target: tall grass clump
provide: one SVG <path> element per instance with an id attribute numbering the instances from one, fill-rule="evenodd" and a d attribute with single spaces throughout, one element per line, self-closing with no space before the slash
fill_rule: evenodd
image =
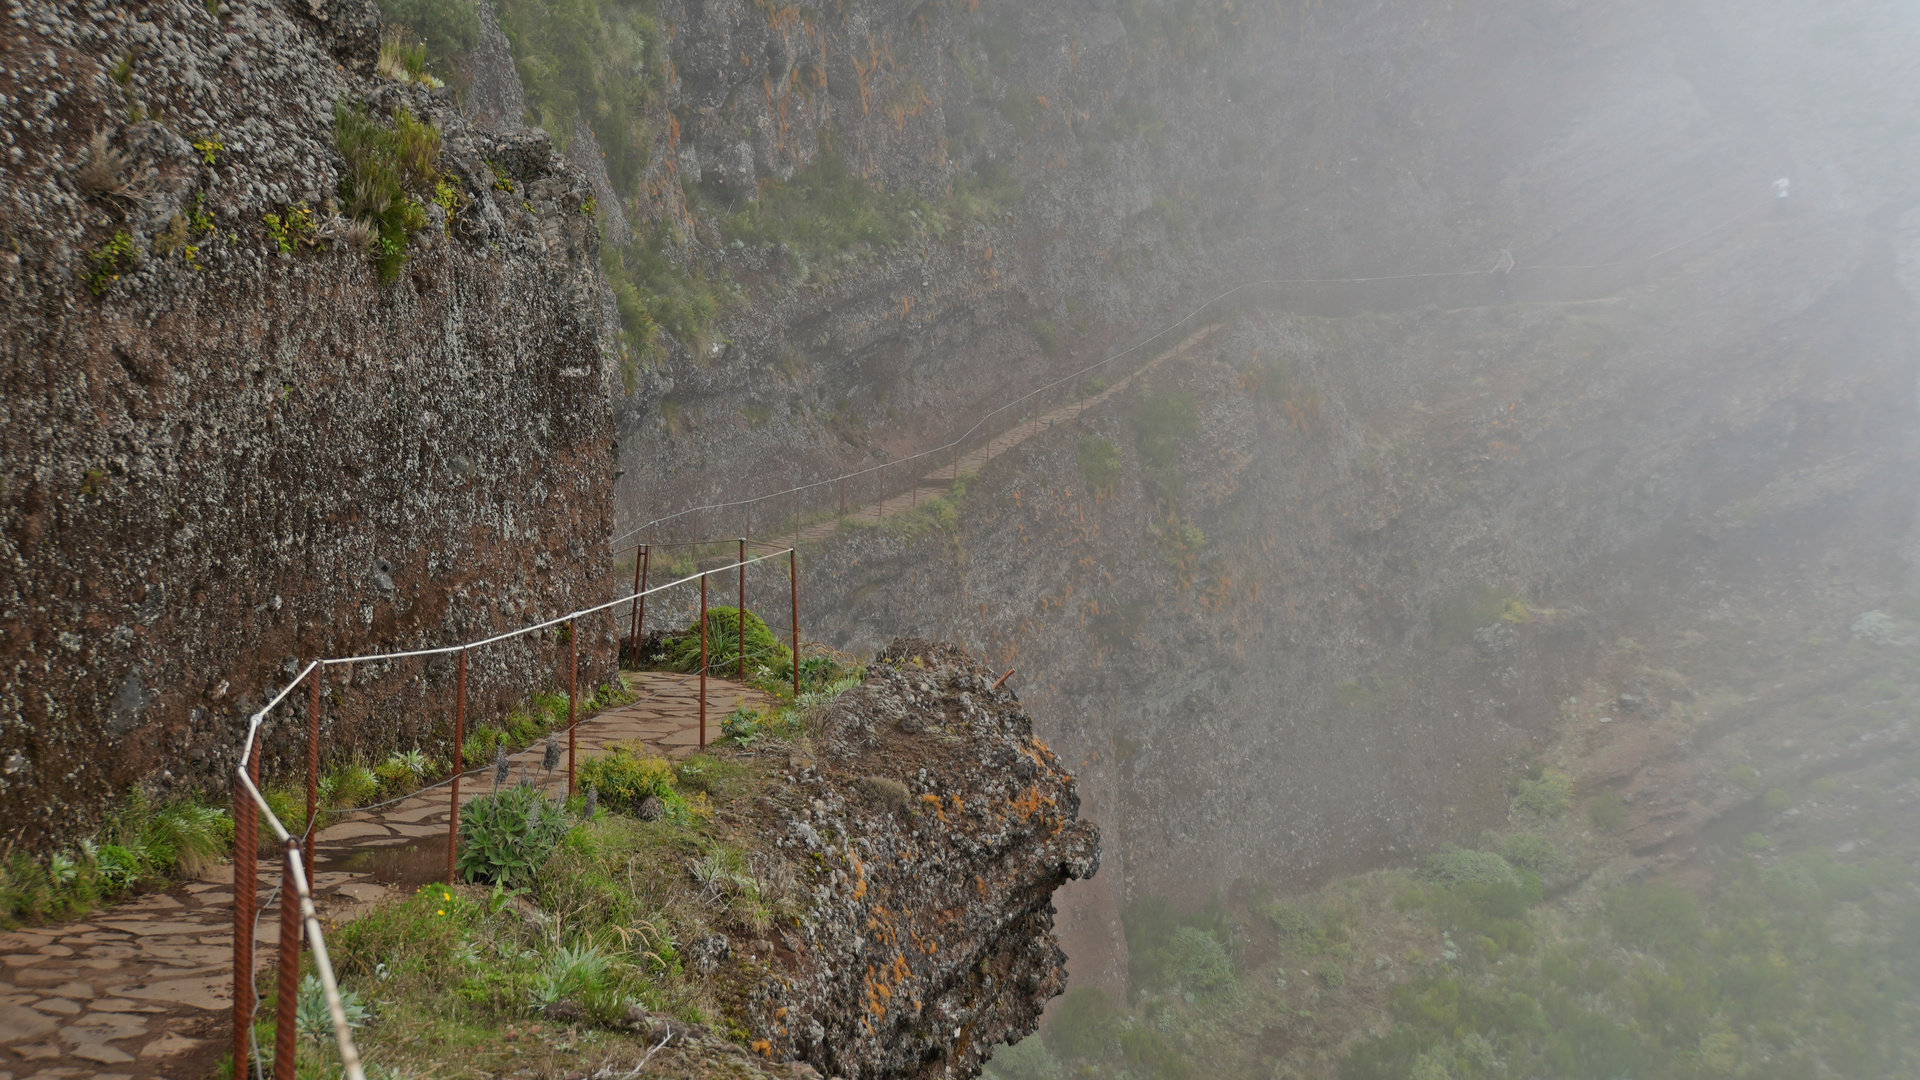
<path id="1" fill-rule="evenodd" d="M 136 789 L 109 815 L 99 833 L 71 848 L 39 859 L 19 852 L 0 863 L 0 925 L 7 926 L 86 911 L 143 884 L 156 884 L 173 878 L 194 876 L 227 857 L 232 839 L 232 821 L 223 809 L 189 800 L 179 800 L 157 807 Z"/>
<path id="2" fill-rule="evenodd" d="M 733 607 L 711 607 L 707 614 L 707 650 L 709 670 L 723 675 L 738 670 L 740 657 L 740 610 Z M 792 652 L 777 639 L 759 616 L 746 611 L 746 653 L 749 671 L 764 667 L 768 676 L 775 678 L 791 672 Z M 661 642 L 660 664 L 668 670 L 693 673 L 699 670 L 701 647 L 698 623 Z"/>
<path id="3" fill-rule="evenodd" d="M 341 175 L 339 195 L 345 217 L 368 226 L 372 232 L 372 254 L 383 284 L 395 280 L 408 257 L 407 250 L 412 236 L 427 226 L 426 202 L 440 178 L 441 135 L 432 123 L 415 119 L 406 107 L 395 108 L 391 122 L 384 122 L 356 104 L 341 102 L 335 108 L 336 147 L 347 164 Z"/>

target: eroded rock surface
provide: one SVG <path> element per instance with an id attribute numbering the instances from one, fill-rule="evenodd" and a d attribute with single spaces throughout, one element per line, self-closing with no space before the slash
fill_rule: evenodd
<path id="1" fill-rule="evenodd" d="M 579 540 L 608 532 L 611 428 L 596 289 L 597 240 L 586 185 L 539 133 L 487 136 L 464 123 L 446 92 L 375 76 L 377 9 L 362 0 L 300 6 L 236 0 L 217 9 L 190 3 L 16 4 L 0 47 L 0 236 L 0 666 L 0 813 L 14 842 L 47 847 L 84 832 L 103 801 L 138 781 L 165 788 L 213 777 L 236 751 L 241 720 L 308 658 L 459 641 L 585 602 L 606 570 L 601 546 Z M 335 107 L 357 102 L 383 123 L 403 108 L 440 129 L 440 191 L 420 193 L 429 223 L 412 237 L 396 280 L 383 284 L 354 224 L 336 217 L 345 161 L 335 143 Z M 326 696 L 328 745 L 411 746 L 451 708 L 453 665 L 443 659 L 331 671 Z M 480 706 L 549 681 L 559 647 L 549 638 L 475 655 L 468 695 Z M 589 679 L 611 664 L 609 626 L 582 637 Z M 269 730 L 268 774 L 294 735 Z"/>
<path id="2" fill-rule="evenodd" d="M 955 647 L 902 638 L 880 654 L 866 684 L 843 695 L 820 720 L 816 758 L 794 757 L 791 783 L 759 801 L 773 845 L 810 901 L 801 926 L 774 926 L 766 939 L 717 943 L 701 952 L 764 1061 L 803 1060 L 829 1077 L 969 1076 L 995 1045 L 1033 1032 L 1045 1001 L 1065 989 L 1064 956 L 1054 938 L 1052 894 L 1062 883 L 1094 875 L 1100 858 L 1097 828 L 1079 820 L 1074 778 L 1032 730 L 1030 718 L 1009 689 L 990 690 L 995 675 Z"/>

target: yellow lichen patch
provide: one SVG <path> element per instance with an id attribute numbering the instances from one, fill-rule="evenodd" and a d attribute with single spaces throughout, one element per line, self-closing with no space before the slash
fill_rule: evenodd
<path id="1" fill-rule="evenodd" d="M 953 794 L 948 796 L 952 804 L 954 812 L 957 815 L 964 812 L 964 803 L 959 795 Z"/>
<path id="2" fill-rule="evenodd" d="M 868 889 L 868 884 L 864 872 L 864 864 L 850 847 L 847 851 L 847 857 L 854 871 L 856 880 L 851 899 L 857 900 L 865 899 Z"/>
<path id="3" fill-rule="evenodd" d="M 759 1039 L 752 1042 L 749 1046 L 753 1052 L 763 1054 L 770 1060 L 772 1057 L 772 1049 L 770 1041 L 765 1039 Z"/>
<path id="4" fill-rule="evenodd" d="M 940 796 L 930 793 L 921 795 L 921 802 L 935 812 L 941 821 L 945 822 L 949 821 L 944 809 Z"/>
<path id="5" fill-rule="evenodd" d="M 1023 822 L 1029 821 L 1034 815 L 1042 812 L 1042 807 L 1052 807 L 1055 801 L 1050 797 L 1042 795 L 1037 785 L 1028 788 L 1021 796 L 1011 802 L 1011 809 L 1018 813 Z"/>

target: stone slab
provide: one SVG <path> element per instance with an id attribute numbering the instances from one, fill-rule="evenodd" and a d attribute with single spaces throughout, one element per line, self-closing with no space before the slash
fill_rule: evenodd
<path id="1" fill-rule="evenodd" d="M 317 843 L 333 843 L 346 840 L 377 837 L 390 835 L 384 826 L 367 822 L 343 822 L 320 831 L 314 838 Z"/>
<path id="2" fill-rule="evenodd" d="M 172 935 L 205 933 L 212 928 L 212 924 L 203 922 L 168 921 L 170 922 L 126 923 L 117 922 L 108 924 L 143 938 Z"/>
<path id="3" fill-rule="evenodd" d="M 230 977 L 223 974 L 188 978 L 159 980 L 143 985 L 131 985 L 116 988 L 118 997 L 172 1003 L 212 1011 L 223 1010 L 231 1006 L 232 1000 L 228 994 Z"/>
<path id="4" fill-rule="evenodd" d="M 54 1016 L 37 1011 L 27 1006 L 7 1004 L 0 1006 L 0 1032 L 6 1032 L 6 1040 L 13 1041 L 30 1039 L 54 1032 L 60 1025 L 60 1021 Z"/>

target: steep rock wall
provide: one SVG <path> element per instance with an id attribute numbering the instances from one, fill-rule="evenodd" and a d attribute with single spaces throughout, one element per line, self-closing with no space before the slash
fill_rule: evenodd
<path id="1" fill-rule="evenodd" d="M 1010 690 L 993 688 L 990 672 L 959 647 L 903 638 L 881 649 L 866 684 L 842 695 L 818 721 L 817 757 L 795 757 L 791 784 L 763 801 L 762 814 L 785 873 L 809 896 L 807 917 L 771 931 L 769 941 L 734 946 L 711 978 L 768 1059 L 806 1061 L 829 1077 L 972 1076 L 993 1046 L 1033 1032 L 1045 1002 L 1065 989 L 1064 957 L 1054 939 L 1052 894 L 1066 882 L 1093 877 L 1100 860 L 1098 831 L 1080 816 L 1074 776 L 1032 731 L 1031 718 Z"/>
<path id="2" fill-rule="evenodd" d="M 1168 533 L 1165 472 L 1142 467 L 1137 397 L 996 461 L 962 505 L 957 527 L 842 535 L 808 562 L 808 623 L 828 642 L 863 649 L 903 632 L 951 637 L 986 649 L 1053 718 L 1045 734 L 1086 777 L 1088 813 L 1110 827 L 1114 873 L 1066 893 L 1063 939 L 1080 975 L 1125 984 L 1118 909 L 1140 893 L 1231 887 L 1242 874 L 1299 884 L 1473 834 L 1505 809 L 1507 775 L 1556 723 L 1564 697 L 1600 687 L 1670 702 L 1622 673 L 1633 638 L 1654 634 L 1748 650 L 1740 685 L 1755 684 L 1807 636 L 1842 637 L 1860 612 L 1920 592 L 1915 556 L 1912 136 L 1898 121 L 1920 90 L 1902 50 L 1914 23 L 1890 7 L 1817 12 L 1786 5 L 1481 4 L 1327 9 L 1252 5 L 1240 49 L 1180 56 L 1153 25 L 1096 5 L 1052 12 L 1082 48 L 1071 74 L 1107 88 L 1090 121 L 1001 133 L 1026 191 L 1012 218 L 912 252 L 931 281 L 970 281 L 966 302 L 898 297 L 918 284 L 883 258 L 814 296 L 775 294 L 770 329 L 804 328 L 831 357 L 793 377 L 751 322 L 706 366 L 661 368 L 665 398 L 698 404 L 695 423 L 640 429 L 627 446 L 645 519 L 700 501 L 737 498 L 832 469 L 852 427 L 867 461 L 926 444 L 1102 341 L 1098 326 L 1149 325 L 1162 297 L 1253 277 L 1458 276 L 1297 286 L 1254 292 L 1191 365 L 1169 367 L 1143 392 L 1193 395 L 1195 433 L 1178 440 L 1176 515 L 1200 540 Z M 851 386 L 899 387 L 848 424 L 810 435 L 802 399 L 840 370 Z M 1097 312 L 1091 332 L 1048 361 L 1020 325 L 1042 313 L 1066 324 L 1055 287 Z M 1044 15 L 1021 13 L 1020 78 L 1062 79 Z M 1103 439 L 1118 451 L 1118 481 L 1096 497 L 1080 464 L 1081 439 Z M 1158 138 L 1093 139 L 1128 104 L 1152 106 Z M 1521 260 L 1506 295 L 1482 272 L 1505 247 Z M 668 494 L 660 478 L 697 468 L 709 491 Z M 702 514 L 696 533 L 744 526 L 732 511 Z M 1770 183 L 1794 176 L 1793 198 L 1777 205 Z M 1089 98 L 1032 80 L 1051 102 Z"/>
<path id="3" fill-rule="evenodd" d="M 468 129 L 446 96 L 373 76 L 377 14 L 364 4 L 288 5 L 239 1 L 212 15 L 199 3 L 14 6 L 8 19 L 1 79 L 9 155 L 0 174 L 5 402 L 0 434 L 1 655 L 0 808 L 10 843 L 50 844 L 85 828 L 92 813 L 131 784 L 213 783 L 236 751 L 245 718 L 307 658 L 450 643 L 597 600 L 610 517 L 610 410 L 594 292 L 597 239 L 582 206 L 590 192 L 538 134 L 492 137 Z M 444 178 L 458 194 L 451 220 L 435 205 L 395 282 L 384 284 L 331 210 L 343 162 L 334 144 L 334 106 L 360 100 L 379 119 L 402 107 L 440 127 Z M 336 668 L 327 675 L 325 738 L 331 754 L 438 745 L 451 703 L 452 664 L 443 659 Z M 483 711 L 553 681 L 560 652 L 550 636 L 474 655 L 470 694 Z M 267 745 L 271 772 L 304 726 L 304 703 L 274 717 Z M 262 217 L 311 210 L 313 227 L 284 254 Z M 586 678 L 604 678 L 612 658 L 610 624 L 583 636 Z"/>

